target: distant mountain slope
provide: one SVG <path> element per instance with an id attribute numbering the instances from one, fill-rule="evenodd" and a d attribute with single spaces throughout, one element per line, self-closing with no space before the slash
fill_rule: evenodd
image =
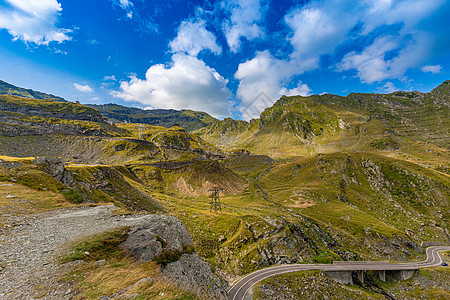
<path id="1" fill-rule="evenodd" d="M 4 95 L 8 94 L 29 98 L 40 99 L 51 100 L 60 102 L 64 102 L 68 101 L 61 97 L 55 96 L 51 94 L 47 94 L 42 92 L 31 90 L 33 89 L 27 89 L 15 86 L 4 81 L 0 80 L 0 95 Z"/>
<path id="2" fill-rule="evenodd" d="M 127 133 L 127 131 L 107 123 L 102 115 L 96 110 L 78 103 L 68 102 L 63 102 L 41 99 L 35 99 L 9 95 L 0 95 L 0 136 L 12 137 L 19 136 L 46 135 L 54 133 L 72 135 L 74 134 L 88 136 L 121 136 Z"/>
<path id="3" fill-rule="evenodd" d="M 207 157 L 212 152 L 218 151 L 215 147 L 205 142 L 198 136 L 188 133 L 182 128 L 175 126 L 170 128 L 133 123 L 109 124 L 97 109 L 77 103 L 28 98 L 11 95 L 0 95 L 0 154 L 19 157 L 30 156 L 57 156 L 69 161 L 88 163 L 123 163 L 131 161 L 151 162 L 170 159 L 187 160 Z"/>
<path id="4" fill-rule="evenodd" d="M 87 105 L 98 110 L 104 116 L 114 121 L 119 122 L 140 123 L 158 126 L 170 127 L 175 124 L 177 124 L 189 131 L 194 131 L 202 128 L 212 123 L 215 119 L 205 112 L 201 112 L 189 110 L 185 110 L 159 109 L 145 110 L 137 108 L 127 107 L 115 104 L 105 104 L 103 105 L 89 104 Z"/>
<path id="5" fill-rule="evenodd" d="M 262 154 L 267 154 L 276 157 L 288 156 L 311 155 L 318 153 L 342 151 L 393 151 L 403 147 L 421 144 L 423 152 L 432 152 L 436 147 L 447 152 L 450 147 L 450 81 L 447 81 L 429 93 L 413 92 L 396 92 L 389 94 L 366 94 L 352 93 L 345 97 L 328 94 L 322 95 L 282 97 L 271 107 L 266 109 L 257 120 L 250 122 L 236 121 L 231 119 L 217 120 L 210 125 L 198 131 L 202 138 L 214 144 L 230 148 L 244 148 Z M 423 148 L 425 143 L 429 149 Z"/>
<path id="6" fill-rule="evenodd" d="M 97 110 L 78 103 L 68 102 L 69 101 L 62 102 L 51 100 L 29 98 L 11 95 L 0 95 L 0 111 L 16 112 L 35 116 L 59 118 L 73 120 L 80 120 L 105 123 L 105 121 L 103 117 Z"/>

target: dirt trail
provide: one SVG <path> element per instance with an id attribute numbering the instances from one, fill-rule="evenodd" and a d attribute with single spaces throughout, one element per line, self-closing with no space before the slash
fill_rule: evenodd
<path id="1" fill-rule="evenodd" d="M 70 288 L 55 281 L 63 269 L 57 262 L 57 258 L 64 252 L 68 242 L 82 236 L 90 235 L 122 226 L 131 226 L 139 224 L 145 221 L 148 215 L 113 216 L 112 211 L 117 208 L 111 204 L 103 206 L 63 209 L 49 212 L 29 217 L 15 218 L 14 226 L 0 232 L 0 299 L 33 299 L 42 293 L 43 288 L 50 287 L 52 291 L 39 299 L 70 299 L 73 292 Z"/>

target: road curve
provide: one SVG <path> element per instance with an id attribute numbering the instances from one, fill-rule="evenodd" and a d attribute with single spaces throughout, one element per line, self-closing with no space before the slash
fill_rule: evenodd
<path id="1" fill-rule="evenodd" d="M 419 268 L 440 266 L 439 265 L 443 262 L 439 252 L 444 251 L 450 251 L 450 246 L 435 246 L 426 249 L 426 260 L 421 262 L 392 264 L 385 262 L 364 262 L 350 263 L 328 264 L 305 264 L 285 265 L 275 266 L 259 270 L 247 275 L 235 283 L 228 291 L 228 296 L 230 300 L 243 300 L 248 291 L 258 282 L 272 276 L 290 272 L 311 270 L 334 271 L 381 270 L 414 270 Z"/>

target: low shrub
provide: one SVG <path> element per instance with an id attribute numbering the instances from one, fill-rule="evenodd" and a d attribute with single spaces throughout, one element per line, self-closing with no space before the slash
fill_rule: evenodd
<path id="1" fill-rule="evenodd" d="M 74 189 L 66 189 L 62 191 L 61 190 L 62 195 L 66 198 L 66 200 L 72 203 L 79 204 L 84 202 L 85 200 L 82 194 L 78 191 Z"/>
<path id="2" fill-rule="evenodd" d="M 186 253 L 190 254 L 194 253 L 195 249 L 192 245 L 183 245 L 183 249 L 181 251 L 177 249 L 164 249 L 162 253 L 154 259 L 157 263 L 164 267 L 168 264 L 174 262 L 178 261 L 181 256 Z"/>
<path id="3" fill-rule="evenodd" d="M 77 260 L 94 261 L 114 257 L 118 257 L 123 254 L 118 246 L 128 238 L 129 227 L 122 227 L 112 231 L 108 231 L 97 234 L 74 243 L 72 246 L 73 253 L 65 256 L 61 259 L 63 263 Z"/>

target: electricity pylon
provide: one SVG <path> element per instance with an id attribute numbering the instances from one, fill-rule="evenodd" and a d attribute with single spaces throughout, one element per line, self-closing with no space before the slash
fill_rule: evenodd
<path id="1" fill-rule="evenodd" d="M 147 127 L 144 125 L 140 124 L 139 126 L 138 124 L 138 139 L 142 139 L 142 133 L 145 131 Z"/>
<path id="2" fill-rule="evenodd" d="M 209 190 L 208 191 L 212 193 L 212 199 L 210 203 L 211 204 L 210 211 L 211 213 L 214 209 L 215 214 L 217 214 L 217 211 L 221 211 L 219 212 L 222 213 L 221 206 L 221 204 L 219 196 L 220 191 L 222 191 L 224 190 L 218 187 L 214 187 Z"/>

